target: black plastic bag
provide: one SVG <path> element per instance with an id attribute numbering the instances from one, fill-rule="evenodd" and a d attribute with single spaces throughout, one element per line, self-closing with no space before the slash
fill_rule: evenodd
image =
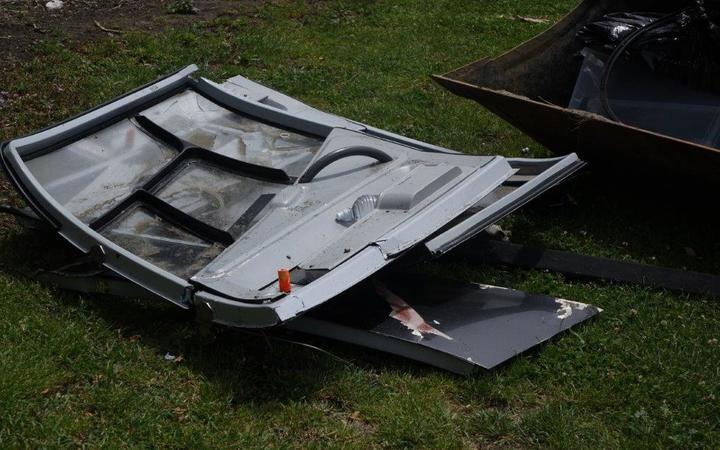
<path id="1" fill-rule="evenodd" d="M 601 20 L 594 22 L 588 24 L 578 32 L 578 38 L 584 42 L 585 46 L 598 51 L 611 51 L 633 32 L 648 25 L 662 17 L 662 14 L 656 13 L 641 13 L 620 12 L 605 15 Z"/>
<path id="2" fill-rule="evenodd" d="M 621 46 L 624 59 L 641 57 L 651 69 L 676 78 L 685 83 L 716 89 L 720 87 L 720 28 L 717 24 L 720 20 L 720 0 L 706 1 L 698 0 L 689 3 L 690 6 L 671 14 L 662 14 L 655 12 L 622 12 L 605 15 L 599 20 L 588 24 L 578 32 L 578 37 L 587 47 L 605 54 L 610 54 Z M 631 44 L 625 45 L 627 40 L 632 40 Z"/>

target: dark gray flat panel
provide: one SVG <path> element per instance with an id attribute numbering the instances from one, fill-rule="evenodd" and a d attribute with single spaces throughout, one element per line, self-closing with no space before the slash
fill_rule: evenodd
<path id="1" fill-rule="evenodd" d="M 304 327 L 302 322 L 290 326 L 303 331 L 375 348 L 422 361 L 454 372 L 467 373 L 474 367 L 492 368 L 597 314 L 599 310 L 592 306 L 543 295 L 530 294 L 509 289 L 423 277 L 399 276 L 383 285 L 388 289 L 381 296 L 377 285 L 367 283 L 310 312 L 307 317 L 312 320 L 313 327 Z M 388 295 L 393 296 L 394 308 L 386 299 Z M 326 334 L 323 323 L 329 327 Z"/>

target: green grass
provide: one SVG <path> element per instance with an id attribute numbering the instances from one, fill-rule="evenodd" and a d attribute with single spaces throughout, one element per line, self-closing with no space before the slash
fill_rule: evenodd
<path id="1" fill-rule="evenodd" d="M 311 341 L 348 361 L 349 365 L 317 351 L 221 328 L 212 339 L 199 332 L 191 318 L 167 305 L 63 293 L 35 283 L 23 275 L 36 266 L 27 261 L 57 244 L 38 240 L 9 224 L 0 229 L 0 439 L 3 447 L 308 447 L 473 448 L 477 447 L 628 448 L 716 448 L 720 446 L 719 304 L 705 298 L 596 283 L 580 283 L 542 272 L 505 271 L 455 262 L 427 267 L 434 272 L 592 303 L 606 310 L 599 318 L 492 372 L 464 379 L 411 362 L 319 339 Z M 489 54 L 497 54 L 540 32 L 545 27 L 503 18 L 515 14 L 557 19 L 575 4 L 571 1 L 407 1 L 267 3 L 207 23 L 155 35 L 132 33 L 72 45 L 53 35 L 37 48 L 35 58 L 7 67 L 0 74 L 0 90 L 11 94 L 0 112 L 0 140 L 23 134 L 88 108 L 189 63 L 197 63 L 205 76 L 219 80 L 239 73 L 326 110 L 422 140 L 471 153 L 519 154 L 526 145 L 536 157 L 549 152 L 473 103 L 457 98 L 431 83 L 428 74 L 441 73 Z M 703 215 L 712 205 L 693 201 L 694 194 L 656 183 L 645 187 L 640 180 L 621 181 L 594 168 L 564 188 L 575 201 L 553 208 L 554 199 L 535 202 L 504 222 L 515 241 L 717 273 L 720 268 L 720 248 L 715 237 L 720 220 Z M 181 363 L 164 361 L 166 351 L 184 356 Z M 6 189 L 3 201 L 17 201 Z"/>

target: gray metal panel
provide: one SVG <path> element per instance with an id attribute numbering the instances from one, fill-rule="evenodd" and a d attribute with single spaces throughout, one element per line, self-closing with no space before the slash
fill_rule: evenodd
<path id="1" fill-rule="evenodd" d="M 364 130 L 364 126 L 313 109 L 258 85 L 250 86 L 247 99 L 238 98 L 221 86 L 205 80 L 196 83 L 187 76 L 196 69 L 192 66 L 174 75 L 43 132 L 10 142 L 2 151 L 3 160 L 15 183 L 33 205 L 51 219 L 65 238 L 83 251 L 102 244 L 108 256 L 104 264 L 115 272 L 148 290 L 183 307 L 188 307 L 193 288 L 186 281 L 163 270 L 121 248 L 88 227 L 70 213 L 41 186 L 28 169 L 21 156 L 30 157 L 55 148 L 142 108 L 146 104 L 166 98 L 184 86 L 194 87 L 210 98 L 237 110 L 298 131 L 329 137 L 314 158 L 356 142 L 379 148 L 392 156 L 393 161 L 372 165 L 362 157 L 351 157 L 334 163 L 308 183 L 284 187 L 272 201 L 297 208 L 294 217 L 286 207 L 282 213 L 268 214 L 216 260 L 212 270 L 193 279 L 195 283 L 232 298 L 269 300 L 282 295 L 272 286 L 276 278 L 276 270 L 284 266 L 294 267 L 311 257 L 319 242 L 327 243 L 333 239 L 323 239 L 318 224 L 326 224 L 328 228 L 338 226 L 333 217 L 339 207 L 350 207 L 358 195 L 380 193 L 405 178 L 412 168 L 421 165 L 447 164 L 457 166 L 464 173 L 474 169 L 471 182 L 462 181 L 438 201 L 418 204 L 418 214 L 413 213 L 399 226 L 395 222 L 387 225 L 394 230 L 379 238 L 369 235 L 364 248 L 351 251 L 348 259 L 328 273 L 306 286 L 296 287 L 293 293 L 273 303 L 258 304 L 224 301 L 222 310 L 227 312 L 229 307 L 249 311 L 244 321 L 257 320 L 257 326 L 294 317 L 338 294 L 367 277 L 389 262 L 387 258 L 411 247 L 460 214 L 488 189 L 502 182 L 508 175 L 507 161 L 500 157 L 481 157 L 447 153 L 438 148 L 376 130 L 369 134 L 353 132 L 346 129 Z M 250 259 L 256 264 L 247 265 L 235 275 L 224 269 Z M 517 200 L 517 204 L 535 194 L 535 190 L 529 188 Z M 305 233 L 288 234 L 299 226 L 309 226 Z M 265 242 L 269 237 L 276 247 L 269 251 Z M 373 192 L 362 192 L 374 182 Z M 298 250 L 289 255 L 284 251 L 291 247 Z M 306 201 L 302 206 L 297 202 L 304 196 Z"/>
<path id="2" fill-rule="evenodd" d="M 95 246 L 100 245 L 106 250 L 107 256 L 104 265 L 126 278 L 142 286 L 152 292 L 184 308 L 188 308 L 191 288 L 188 282 L 160 269 L 123 249 L 90 228 L 68 212 L 64 207 L 50 196 L 34 177 L 23 160 L 23 156 L 29 157 L 50 146 L 55 145 L 122 116 L 146 103 L 162 97 L 192 81 L 187 77 L 198 69 L 193 65 L 155 83 L 59 125 L 29 136 L 11 141 L 2 149 L 2 157 L 16 185 L 21 186 L 23 192 L 37 208 L 51 216 L 53 223 L 59 227 L 59 234 L 85 253 Z"/>
<path id="3" fill-rule="evenodd" d="M 445 195 L 442 200 L 430 204 L 411 219 L 404 222 L 379 240 L 378 244 L 386 255 L 391 256 L 397 255 L 422 241 L 465 211 L 504 182 L 514 171 L 504 158 L 498 158 L 477 171 Z"/>
<path id="4" fill-rule="evenodd" d="M 241 76 L 235 76 L 225 81 L 221 86 L 231 93 L 243 99 L 255 102 L 299 116 L 315 122 L 325 124 L 334 128 L 344 128 L 350 130 L 361 131 L 365 129 L 365 125 L 333 114 L 318 110 L 293 98 L 253 81 Z"/>
<path id="5" fill-rule="evenodd" d="M 198 292 L 195 297 L 196 303 L 205 302 L 209 304 L 213 312 L 213 321 L 227 325 L 242 327 L 267 327 L 296 317 L 302 313 L 334 297 L 367 278 L 389 263 L 377 247 L 368 247 L 345 263 L 306 286 L 294 286 L 292 293 L 272 303 L 258 304 L 247 304 L 204 292 Z"/>
<path id="6" fill-rule="evenodd" d="M 110 210 L 177 155 L 176 151 L 151 138 L 131 120 L 123 119 L 105 128 L 50 152 L 45 153 L 26 161 L 27 167 L 44 190 L 67 210 L 85 223 L 91 222 Z"/>
<path id="7" fill-rule="evenodd" d="M 27 194 L 31 196 L 44 211 L 48 211 L 59 226 L 58 233 L 83 252 L 87 252 L 96 245 L 100 245 L 106 250 L 107 256 L 104 265 L 126 278 L 140 285 L 154 293 L 184 308 L 188 307 L 190 285 L 187 281 L 160 269 L 127 251 L 93 230 L 69 213 L 56 201 L 36 182 L 16 151 L 6 148 L 3 154 L 3 159 L 13 170 L 13 176 L 17 176 Z"/>
<path id="8" fill-rule="evenodd" d="M 307 260 L 302 262 L 300 266 L 307 269 L 331 269 L 339 264 L 370 243 L 378 244 L 382 248 L 383 237 L 388 231 L 402 226 L 407 221 L 418 221 L 415 216 L 422 213 L 424 209 L 431 207 L 433 201 L 443 198 L 458 184 L 463 184 L 468 177 L 472 175 L 471 169 L 467 168 L 460 169 L 456 166 L 442 165 L 418 165 L 409 172 L 405 178 L 382 192 L 380 196 L 379 206 L 363 218 L 349 227 L 339 224 L 332 225 L 344 232 L 338 239 L 318 245 L 321 250 Z M 388 192 L 396 198 L 408 193 L 408 189 L 420 191 L 422 186 L 426 186 L 439 179 L 453 169 L 456 177 L 444 179 L 444 183 L 432 187 L 436 189 L 416 205 L 404 205 L 402 201 L 397 201 L 395 206 L 386 204 L 382 208 L 383 198 L 387 198 Z M 448 206 L 443 212 L 443 217 L 438 219 L 448 221 L 464 211 Z M 332 211 L 336 214 L 341 209 L 337 209 Z M 410 209 L 398 209 L 404 206 Z M 417 197 L 409 194 L 408 198 Z M 408 185 L 414 186 L 409 189 Z"/>
<path id="9" fill-rule="evenodd" d="M 380 192 L 406 177 L 413 166 L 403 167 L 407 158 L 403 147 L 381 141 L 384 150 L 392 154 L 395 160 L 387 164 L 368 166 L 362 165 L 352 173 L 342 160 L 332 165 L 311 183 L 287 186 L 274 202 L 272 211 L 230 247 L 217 259 L 193 278 L 194 282 L 236 298 L 236 289 L 260 289 L 277 279 L 276 270 L 285 267 L 293 267 L 305 261 L 320 250 L 320 246 L 327 245 L 339 237 L 347 229 L 334 221 L 337 211 L 350 206 L 360 194 Z M 376 140 L 355 132 L 335 129 L 325 141 L 316 158 L 333 149 L 356 145 L 365 145 Z M 353 165 L 357 167 L 357 160 Z"/>
<path id="10" fill-rule="evenodd" d="M 196 87 L 198 91 L 217 99 L 242 112 L 271 122 L 280 123 L 291 128 L 320 136 L 327 136 L 335 128 L 344 128 L 357 131 L 362 131 L 364 127 L 348 121 L 339 119 L 334 116 L 322 113 L 309 107 L 307 109 L 290 112 L 261 102 L 262 98 L 254 100 L 258 96 L 250 97 L 246 100 L 235 96 L 221 84 L 202 78 L 198 83 Z"/>
<path id="11" fill-rule="evenodd" d="M 574 153 L 565 157 L 554 159 L 558 161 L 550 168 L 541 173 L 512 192 L 484 208 L 459 224 L 428 241 L 425 245 L 431 253 L 436 254 L 445 253 L 483 230 L 497 219 L 499 215 L 507 215 L 561 181 L 584 165 Z M 523 164 L 530 164 L 533 160 L 517 160 Z M 537 164 L 544 164 L 548 161 L 537 160 Z"/>

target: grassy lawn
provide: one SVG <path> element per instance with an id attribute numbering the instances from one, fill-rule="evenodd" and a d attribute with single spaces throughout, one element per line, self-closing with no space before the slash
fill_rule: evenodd
<path id="1" fill-rule="evenodd" d="M 544 272 L 501 270 L 455 262 L 436 263 L 426 269 L 461 278 L 589 302 L 604 309 L 602 316 L 493 372 L 465 379 L 397 358 L 319 339 L 310 341 L 348 362 L 312 350 L 234 330 L 218 329 L 212 337 L 198 332 L 191 317 L 166 305 L 64 293 L 33 282 L 25 275 L 37 265 L 31 260 L 55 244 L 25 233 L 4 218 L 0 232 L 0 447 L 254 447 L 527 448 L 720 448 L 720 308 L 712 299 L 630 287 L 572 281 Z M 77 113 L 187 64 L 197 63 L 205 76 L 219 81 L 239 73 L 328 111 L 429 142 L 470 153 L 517 155 L 527 146 L 534 157 L 550 153 L 475 104 L 453 96 L 433 84 L 428 74 L 442 73 L 486 55 L 497 54 L 540 32 L 546 25 L 510 19 L 514 14 L 556 20 L 573 7 L 575 1 L 480 1 L 278 1 L 237 4 L 232 12 L 209 21 L 150 34 L 138 30 L 112 36 L 97 30 L 91 39 L 77 41 L 49 32 L 28 56 L 6 64 L 0 74 L 0 140 L 27 133 Z M 712 207 L 707 193 L 656 181 L 616 179 L 593 167 L 566 185 L 561 192 L 536 202 L 502 223 L 518 242 L 716 273 L 720 272 L 719 218 L 704 216 Z M 5 183 L 0 190 L 2 203 L 20 202 Z M 182 355 L 181 361 L 165 361 L 165 352 Z M 573 201 L 553 207 L 561 195 Z"/>

